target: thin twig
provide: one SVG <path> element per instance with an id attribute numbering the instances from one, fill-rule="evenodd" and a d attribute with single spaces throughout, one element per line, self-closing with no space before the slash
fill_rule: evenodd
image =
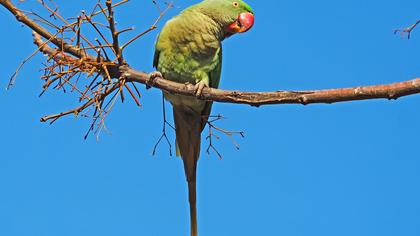
<path id="1" fill-rule="evenodd" d="M 161 12 L 159 16 L 155 21 L 152 26 L 143 32 L 139 34 L 124 44 L 121 48 L 123 50 L 132 43 L 141 37 L 157 28 L 157 25 L 169 9 L 173 7 L 173 3 L 171 2 L 172 3 L 168 4 L 166 9 L 162 12 Z"/>
<path id="2" fill-rule="evenodd" d="M 122 1 L 112 5 L 112 8 L 115 8 L 129 2 L 131 0 L 124 0 Z M 91 14 L 91 16 L 95 16 L 99 14 L 104 13 L 104 9 L 102 9 L 98 11 Z"/>
<path id="3" fill-rule="evenodd" d="M 209 145 L 206 151 L 209 155 L 210 154 L 210 150 L 212 150 L 216 152 L 217 156 L 221 159 L 222 159 L 222 155 L 221 154 L 214 145 L 213 142 L 213 138 L 220 139 L 220 137 L 219 136 L 215 134 L 214 130 L 215 130 L 229 137 L 237 150 L 241 149 L 240 148 L 239 144 L 237 142 L 234 137 L 236 135 L 240 135 L 240 137 L 244 138 L 246 134 L 242 131 L 229 131 L 221 128 L 215 125 L 214 123 L 223 119 L 225 119 L 220 115 L 216 115 L 218 116 L 211 116 L 207 118 L 207 123 L 209 131 L 208 136 L 205 138 L 209 141 Z M 210 120 L 208 119 L 213 118 L 215 119 Z"/>
<path id="4" fill-rule="evenodd" d="M 116 55 L 119 65 L 123 65 L 126 64 L 123 57 L 122 53 L 122 49 L 119 44 L 119 35 L 116 29 L 115 22 L 114 11 L 112 7 L 112 0 L 106 0 L 106 5 L 108 9 L 108 20 L 113 41 L 113 47 L 115 51 Z"/>
<path id="5" fill-rule="evenodd" d="M 111 93 L 120 87 L 117 85 L 114 86 L 103 93 L 94 98 L 90 99 L 89 101 L 82 105 L 76 108 L 69 110 L 65 112 L 57 113 L 59 114 L 50 115 L 42 117 L 40 121 L 42 122 L 46 122 L 51 120 L 56 121 L 57 119 L 67 115 L 72 114 L 78 115 L 80 113 L 86 108 L 95 103 L 95 100 L 102 100 Z"/>
<path id="6" fill-rule="evenodd" d="M 163 94 L 162 95 L 162 102 L 163 120 L 163 125 L 162 134 L 155 145 L 152 153 L 153 157 L 155 155 L 158 147 L 162 140 L 165 139 L 169 147 L 169 151 L 171 157 L 172 155 L 172 145 L 167 135 L 166 126 L 167 125 L 173 129 L 175 130 L 175 129 L 168 121 L 167 123 L 166 114 L 165 100 Z"/>
<path id="7" fill-rule="evenodd" d="M 26 63 L 30 60 L 46 45 L 58 35 L 60 31 L 58 31 L 58 32 L 51 37 L 51 38 L 39 45 L 38 46 L 38 47 L 33 53 L 20 63 L 20 64 L 16 70 L 12 75 L 9 81 L 7 88 L 8 90 L 12 87 L 14 86 L 16 79 L 20 71 Z"/>
<path id="8" fill-rule="evenodd" d="M 407 34 L 407 38 L 410 39 L 411 37 L 412 31 L 420 24 L 420 20 L 417 21 L 417 22 L 410 26 L 406 28 L 402 29 L 398 29 L 394 30 L 394 34 L 401 33 L 402 36 L 405 36 L 403 35 Z"/>

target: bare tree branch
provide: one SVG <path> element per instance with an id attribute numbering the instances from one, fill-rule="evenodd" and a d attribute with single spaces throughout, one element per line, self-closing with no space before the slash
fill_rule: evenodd
<path id="1" fill-rule="evenodd" d="M 84 58 L 86 57 L 90 59 L 94 59 L 84 53 L 81 49 L 68 44 L 62 39 L 55 36 L 47 30 L 33 21 L 25 14 L 20 10 L 9 0 L 0 0 L 0 4 L 2 5 L 14 15 L 18 21 L 26 25 L 46 39 L 51 39 L 52 43 L 61 48 L 72 55 L 79 58 Z"/>
<path id="2" fill-rule="evenodd" d="M 85 109 L 96 102 L 104 100 L 104 98 L 116 90 L 119 87 L 114 85 L 113 87 L 108 89 L 97 97 L 90 99 L 89 101 L 82 105 L 74 109 L 64 112 L 43 117 L 42 119 L 41 117 L 41 122 L 44 122 L 52 120 L 51 123 L 54 122 L 61 117 L 64 116 L 71 114 L 77 115 L 83 111 Z"/>
<path id="3" fill-rule="evenodd" d="M 402 33 L 401 34 L 402 36 L 406 36 L 404 35 L 407 34 L 407 38 L 410 39 L 411 37 L 412 31 L 420 24 L 420 20 L 417 21 L 417 22 L 410 26 L 402 29 L 398 29 L 394 30 L 394 34 Z"/>
<path id="4" fill-rule="evenodd" d="M 67 112 L 59 113 L 63 115 L 70 114 L 84 109 L 95 103 L 90 102 L 92 98 L 106 98 L 110 88 L 117 90 L 115 86 L 117 85 L 121 94 L 126 86 L 126 82 L 141 83 L 172 93 L 188 96 L 195 96 L 195 90 L 193 85 L 176 83 L 160 77 L 151 80 L 148 73 L 138 71 L 126 65 L 122 53 L 122 49 L 117 40 L 118 33 L 115 28 L 111 1 L 107 0 L 109 28 L 112 32 L 113 38 L 109 45 L 100 45 L 93 49 L 97 52 L 97 56 L 87 53 L 85 49 L 67 43 L 33 21 L 17 8 L 8 0 L 0 0 L 0 4 L 10 11 L 18 20 L 32 29 L 36 32 L 34 41 L 43 53 L 56 60 L 63 61 L 52 68 L 61 68 L 63 64 L 72 66 L 70 71 L 60 71 L 58 78 L 56 74 L 55 80 L 61 79 L 61 74 L 70 73 L 69 79 L 74 76 L 74 72 L 87 73 L 88 77 L 95 72 L 107 79 L 101 81 L 94 85 L 95 78 L 87 88 L 92 94 L 88 95 L 84 94 L 81 98 L 88 100 L 85 104 Z M 420 78 L 412 80 L 389 84 L 320 90 L 298 91 L 249 92 L 219 90 L 221 89 L 205 88 L 199 99 L 220 102 L 246 104 L 254 106 L 281 104 L 302 104 L 325 103 L 329 104 L 339 102 L 373 99 L 394 99 L 420 93 Z M 101 51 L 106 47 L 114 49 L 117 53 L 117 58 L 113 61 L 102 57 Z M 36 34 L 40 35 L 56 46 L 57 50 L 52 48 L 41 40 Z M 41 121 L 55 120 L 57 115 L 44 117 Z M 82 19 L 92 22 L 91 15 Z M 99 84 L 101 88 L 94 92 L 93 91 Z M 139 105 L 133 92 L 129 91 Z M 157 20 L 162 19 L 162 11 Z M 150 32 L 151 28 L 145 31 Z M 101 12 L 105 13 L 105 8 Z M 409 29 L 414 29 L 415 25 Z"/>
<path id="5" fill-rule="evenodd" d="M 228 91 L 224 90 L 209 88 L 204 88 L 200 99 L 219 102 L 246 104 L 254 106 L 281 104 L 302 104 L 304 105 L 316 103 L 323 103 L 330 104 L 340 102 L 373 99 L 396 99 L 405 96 L 420 93 L 420 78 L 417 79 L 389 84 L 369 86 L 362 86 L 350 88 L 342 88 L 322 90 L 296 91 L 257 92 Z M 153 82 L 152 86 L 169 92 L 189 96 L 195 96 L 195 90 L 193 85 L 189 84 L 181 84 L 160 78 L 156 78 Z M 123 77 L 130 81 L 146 84 L 150 83 L 147 73 L 140 72 L 128 67 L 120 67 L 121 72 Z"/>

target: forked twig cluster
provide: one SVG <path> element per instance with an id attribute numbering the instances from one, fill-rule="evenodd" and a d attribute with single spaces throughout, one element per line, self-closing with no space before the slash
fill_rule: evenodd
<path id="1" fill-rule="evenodd" d="M 16 12 L 26 17 L 33 16 L 32 21 L 53 29 L 56 33 L 45 39 L 40 34 L 34 31 L 33 36 L 34 42 L 38 47 L 36 51 L 22 63 L 12 77 L 8 87 L 14 86 L 15 79 L 23 65 L 37 53 L 41 52 L 48 56 L 43 68 L 44 74 L 41 78 L 45 81 L 40 96 L 50 89 L 60 90 L 64 92 L 76 93 L 81 105 L 68 111 L 42 117 L 40 121 L 53 123 L 62 117 L 71 114 L 91 118 L 92 122 L 85 138 L 93 131 L 97 136 L 106 128 L 105 119 L 120 98 L 123 103 L 127 94 L 133 99 L 137 106 L 141 107 L 140 99 L 141 93 L 135 84 L 119 74 L 119 68 L 127 64 L 124 58 L 123 51 L 133 42 L 154 29 L 167 10 L 173 6 L 168 3 L 163 11 L 159 9 L 158 4 L 154 2 L 160 12 L 155 22 L 147 29 L 121 45 L 119 38 L 121 34 L 132 31 L 132 27 L 120 30 L 117 29 L 115 17 L 114 8 L 126 4 L 130 0 L 124 0 L 114 4 L 111 0 L 97 2 L 90 13 L 83 10 L 79 16 L 67 19 L 61 15 L 58 6 L 50 7 L 44 0 L 38 0 L 39 4 L 50 13 L 49 18 L 45 18 L 35 12 Z M 89 39 L 88 34 L 94 33 L 97 37 L 93 40 Z M 106 35 L 112 35 L 108 39 Z"/>
<path id="2" fill-rule="evenodd" d="M 245 137 L 245 132 L 241 131 L 234 131 L 226 130 L 214 124 L 219 121 L 226 118 L 220 115 L 215 116 L 203 117 L 206 121 L 208 128 L 208 134 L 205 139 L 208 141 L 208 146 L 205 152 L 209 155 L 211 155 L 211 150 L 215 153 L 220 160 L 223 156 L 214 144 L 214 139 L 218 140 L 221 138 L 220 134 L 224 135 L 230 138 L 235 148 L 238 150 L 241 148 L 235 138 L 238 135 L 243 138 Z M 172 145 L 170 140 L 167 134 L 168 127 L 174 131 L 175 131 L 175 127 L 170 123 L 168 122 L 166 114 L 166 110 L 165 105 L 164 98 L 162 95 L 163 122 L 163 126 L 162 133 L 160 137 L 156 143 L 153 149 L 152 155 L 155 155 L 160 144 L 165 141 L 169 148 L 169 153 L 172 157 Z"/>
<path id="3" fill-rule="evenodd" d="M 420 24 L 420 20 L 419 20 L 410 26 L 402 29 L 398 29 L 394 30 L 394 34 L 398 34 L 399 33 L 403 36 L 407 35 L 407 38 L 410 39 L 411 37 L 411 35 L 414 29 Z"/>
<path id="4" fill-rule="evenodd" d="M 208 140 L 209 144 L 206 150 L 207 154 L 211 155 L 211 151 L 214 151 L 219 158 L 220 159 L 222 159 L 222 155 L 217 149 L 214 145 L 214 143 L 213 139 L 220 139 L 220 135 L 218 134 L 222 134 L 229 137 L 237 150 L 241 149 L 240 148 L 240 147 L 236 140 L 234 136 L 238 135 L 243 138 L 245 137 L 245 133 L 242 131 L 231 131 L 223 129 L 220 127 L 214 124 L 221 120 L 225 118 L 219 114 L 220 115 L 214 116 L 209 116 L 207 122 L 209 132 L 208 133 L 206 140 Z"/>
<path id="5" fill-rule="evenodd" d="M 165 140 L 169 148 L 169 153 L 171 157 L 172 155 L 172 146 L 171 142 L 168 137 L 167 132 L 167 127 L 171 128 L 174 132 L 175 131 L 175 127 L 167 121 L 166 111 L 165 102 L 163 94 L 162 93 L 162 98 L 163 124 L 162 133 L 160 137 L 156 143 L 153 150 L 152 154 L 153 156 L 155 155 L 160 144 L 163 140 Z"/>

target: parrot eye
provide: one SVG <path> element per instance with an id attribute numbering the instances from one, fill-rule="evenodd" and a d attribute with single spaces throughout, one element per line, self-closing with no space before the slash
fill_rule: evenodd
<path id="1" fill-rule="evenodd" d="M 239 7 L 239 3 L 235 1 L 234 3 L 233 1 L 233 6 L 235 7 Z"/>

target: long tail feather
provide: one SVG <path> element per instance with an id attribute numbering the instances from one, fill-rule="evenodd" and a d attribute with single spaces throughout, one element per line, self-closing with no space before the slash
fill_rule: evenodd
<path id="1" fill-rule="evenodd" d="M 191 181 L 189 182 L 188 183 L 189 196 L 190 212 L 191 236 L 197 236 L 198 234 L 197 214 L 196 203 L 196 183 L 195 181 Z"/>
<path id="2" fill-rule="evenodd" d="M 199 157 L 200 151 L 202 124 L 202 116 L 190 108 L 185 106 L 174 106 L 173 110 L 176 130 L 177 146 L 183 160 L 185 173 L 188 184 L 190 210 L 191 226 L 191 236 L 198 236 L 196 200 L 196 176 L 197 162 Z"/>

